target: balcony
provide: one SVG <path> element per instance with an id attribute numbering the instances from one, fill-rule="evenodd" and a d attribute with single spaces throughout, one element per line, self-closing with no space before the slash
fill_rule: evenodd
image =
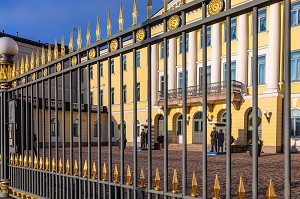
<path id="1" fill-rule="evenodd" d="M 225 103 L 226 99 L 226 81 L 221 81 L 223 82 L 211 83 L 207 85 L 207 93 L 208 107 L 209 111 L 212 111 L 215 104 L 220 104 Z M 245 86 L 243 83 L 233 80 L 231 82 L 231 92 L 232 102 L 235 107 L 238 111 L 243 100 L 242 94 L 245 90 Z M 202 105 L 203 87 L 201 86 L 192 86 L 187 88 L 187 105 L 198 104 Z M 183 91 L 180 87 L 179 89 L 173 89 L 168 91 L 168 107 L 182 107 L 182 97 Z M 162 108 L 164 105 L 164 93 L 161 91 L 159 91 L 158 94 L 159 99 L 156 105 Z"/>

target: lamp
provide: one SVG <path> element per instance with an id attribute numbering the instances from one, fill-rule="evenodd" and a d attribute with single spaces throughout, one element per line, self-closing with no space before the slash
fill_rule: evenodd
<path id="1" fill-rule="evenodd" d="M 269 123 L 270 123 L 271 115 L 272 117 L 272 112 L 268 112 L 267 110 L 263 110 L 265 111 L 263 112 L 268 122 Z"/>

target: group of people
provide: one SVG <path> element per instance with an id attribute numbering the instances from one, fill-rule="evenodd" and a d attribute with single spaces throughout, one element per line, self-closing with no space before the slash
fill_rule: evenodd
<path id="1" fill-rule="evenodd" d="M 141 139 L 141 148 L 146 148 L 148 144 L 148 132 L 145 132 L 143 128 L 140 135 Z"/>
<path id="2" fill-rule="evenodd" d="M 215 148 L 215 152 L 219 152 L 223 152 L 224 138 L 224 134 L 222 129 L 220 129 L 219 133 L 216 129 L 216 127 L 213 127 L 213 132 L 212 130 L 210 135 L 211 139 L 211 153 L 212 151 L 213 153 Z"/>

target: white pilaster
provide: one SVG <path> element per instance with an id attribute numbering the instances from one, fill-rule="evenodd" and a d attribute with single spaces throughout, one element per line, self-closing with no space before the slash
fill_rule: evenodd
<path id="1" fill-rule="evenodd" d="M 168 88 L 169 90 L 177 88 L 176 87 L 176 61 L 175 63 L 176 55 L 176 42 L 175 38 L 173 38 L 169 40 L 169 50 L 168 67 L 168 77 L 169 75 L 168 82 Z M 168 56 L 166 55 L 165 55 L 166 57 Z"/>
<path id="2" fill-rule="evenodd" d="M 247 30 L 247 14 L 243 14 L 238 17 L 238 22 L 237 26 L 238 28 L 237 32 L 238 46 L 238 50 L 237 55 L 238 53 L 237 66 L 236 70 L 237 74 L 236 77 L 237 81 L 239 81 L 244 84 L 247 85 L 247 67 L 248 63 L 247 59 L 248 55 L 247 50 L 247 43 L 248 39 Z"/>
<path id="3" fill-rule="evenodd" d="M 157 76 L 158 76 L 158 59 L 157 48 L 157 44 L 155 44 L 151 46 L 151 79 L 151 85 L 152 89 L 151 91 L 152 99 L 151 97 L 152 103 L 153 104 L 155 104 L 157 100 L 158 84 L 159 84 Z"/>
<path id="4" fill-rule="evenodd" d="M 189 33 L 189 44 L 188 63 L 187 67 L 188 73 L 188 87 L 197 85 L 196 84 L 196 76 L 197 74 L 196 67 L 197 69 L 196 65 L 197 47 L 196 42 L 197 38 L 196 37 L 196 32 L 194 31 Z"/>
<path id="5" fill-rule="evenodd" d="M 211 75 L 211 83 L 220 82 L 221 80 L 221 57 L 220 59 L 221 53 L 221 40 L 220 27 L 220 23 L 215 23 L 217 24 L 213 24 L 211 30 L 211 38 L 212 56 Z"/>
<path id="6" fill-rule="evenodd" d="M 270 7 L 270 18 L 269 23 L 268 46 L 268 50 L 266 74 L 267 88 L 267 92 L 274 92 L 278 91 L 279 68 L 280 62 L 280 7 L 279 3 L 275 3 L 277 4 L 272 4 Z"/>

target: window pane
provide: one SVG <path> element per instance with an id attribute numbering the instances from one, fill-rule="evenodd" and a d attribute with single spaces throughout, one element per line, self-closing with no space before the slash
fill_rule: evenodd
<path id="1" fill-rule="evenodd" d="M 300 118 L 296 118 L 295 121 L 295 134 L 296 136 L 300 136 Z"/>
<path id="2" fill-rule="evenodd" d="M 260 18 L 259 29 L 260 31 L 258 32 L 262 32 L 266 31 L 266 18 L 264 17 L 262 18 Z"/>
<path id="3" fill-rule="evenodd" d="M 295 10 L 291 12 L 291 26 L 293 26 L 297 25 L 297 11 Z"/>
<path id="4" fill-rule="evenodd" d="M 194 126 L 194 131 L 199 131 L 199 121 L 195 121 Z"/>

